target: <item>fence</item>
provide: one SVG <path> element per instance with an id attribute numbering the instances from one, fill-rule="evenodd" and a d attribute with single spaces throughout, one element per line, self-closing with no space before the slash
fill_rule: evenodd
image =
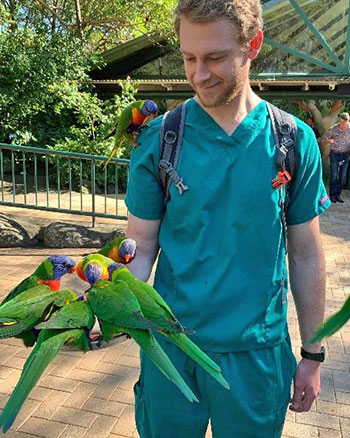
<path id="1" fill-rule="evenodd" d="M 96 217 L 112 218 L 127 220 L 127 212 L 124 201 L 124 192 L 127 184 L 129 160 L 113 158 L 107 168 L 103 169 L 106 157 L 75 153 L 23 146 L 11 145 L 0 143 L 0 178 L 1 186 L 0 205 L 11 206 L 81 215 L 92 217 L 92 226 L 95 226 Z"/>

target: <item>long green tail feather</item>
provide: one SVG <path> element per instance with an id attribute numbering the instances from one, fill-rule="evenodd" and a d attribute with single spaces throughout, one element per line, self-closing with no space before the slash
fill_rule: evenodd
<path id="1" fill-rule="evenodd" d="M 329 337 L 339 330 L 350 318 L 350 312 L 343 308 L 338 312 L 336 313 L 324 322 L 324 323 L 313 335 L 309 343 L 317 342 L 321 340 L 325 337 Z"/>
<path id="2" fill-rule="evenodd" d="M 17 322 L 13 319 L 1 318 L 0 325 L 0 339 L 3 339 L 13 337 L 19 334 L 24 330 L 26 326 L 21 321 Z"/>
<path id="3" fill-rule="evenodd" d="M 27 397 L 43 373 L 46 368 L 58 353 L 63 345 L 72 334 L 73 331 L 58 332 L 53 330 L 45 330 L 40 333 L 37 343 L 27 360 L 23 368 L 21 376 L 4 409 L 0 416 L 0 427 L 5 434 L 16 419 L 18 413 Z"/>
<path id="4" fill-rule="evenodd" d="M 197 398 L 178 372 L 169 358 L 151 333 L 151 332 L 144 330 L 139 330 L 129 329 L 125 332 L 129 333 L 151 359 L 161 372 L 170 380 L 175 384 L 190 402 L 194 401 L 198 402 Z"/>
<path id="5" fill-rule="evenodd" d="M 175 343 L 179 348 L 196 362 L 208 373 L 216 380 L 225 388 L 229 390 L 230 388 L 229 384 L 224 378 L 221 373 L 221 368 L 205 353 L 183 333 L 163 333 Z"/>

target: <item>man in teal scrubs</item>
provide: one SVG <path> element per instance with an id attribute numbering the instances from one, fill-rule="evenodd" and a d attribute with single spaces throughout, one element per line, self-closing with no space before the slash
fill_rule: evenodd
<path id="1" fill-rule="evenodd" d="M 287 282 L 283 280 L 286 274 L 285 246 L 279 201 L 279 191 L 271 186 L 277 172 L 275 143 L 266 104 L 249 87 L 250 62 L 258 55 L 262 42 L 261 6 L 259 0 L 229 0 L 179 0 L 176 16 L 176 26 L 187 77 L 197 95 L 188 101 L 182 149 L 177 169 L 189 189 L 182 194 L 172 184 L 169 202 L 164 206 L 164 194 L 158 179 L 160 117 L 141 134 L 133 154 L 126 202 L 130 213 L 127 234 L 137 241 L 138 253 L 130 268 L 139 279 L 147 280 L 160 248 L 154 286 L 168 303 L 182 324 L 195 332 L 192 339 L 219 363 L 231 388 L 228 392 L 170 343 L 162 342 L 163 347 L 198 398 L 200 403 L 189 403 L 174 385 L 161 375 L 147 358 L 141 354 L 141 376 L 135 387 L 137 427 L 141 438 L 204 438 L 210 418 L 214 438 L 276 438 L 281 436 L 286 410 L 290 401 L 290 385 L 294 374 L 295 386 L 290 409 L 297 412 L 309 410 L 320 389 L 320 363 L 304 357 L 297 366 L 291 351 L 286 320 L 286 304 Z M 298 128 L 297 169 L 288 207 L 289 278 L 297 309 L 303 347 L 312 355 L 320 352 L 320 344 L 307 345 L 307 340 L 323 319 L 325 279 L 324 259 L 320 239 L 318 217 L 330 204 L 322 182 L 319 150 L 310 127 L 296 119 Z"/>

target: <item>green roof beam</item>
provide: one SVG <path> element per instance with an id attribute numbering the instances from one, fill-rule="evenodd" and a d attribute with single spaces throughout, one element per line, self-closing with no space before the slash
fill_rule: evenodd
<path id="1" fill-rule="evenodd" d="M 330 57 L 338 67 L 344 69 L 344 66 L 324 38 L 316 28 L 299 5 L 296 0 L 289 0 L 292 5 L 296 11 L 300 16 L 307 26 L 311 31 L 316 38 L 324 48 Z"/>
<path id="2" fill-rule="evenodd" d="M 344 62 L 347 72 L 347 74 L 350 74 L 350 0 L 349 0 L 348 15 L 347 35 L 346 38 L 346 45 L 345 58 Z"/>
<path id="3" fill-rule="evenodd" d="M 294 56 L 305 60 L 309 62 L 320 66 L 326 70 L 331 71 L 329 72 L 340 74 L 344 74 L 344 65 L 340 65 L 341 69 L 330 65 L 320 60 L 309 55 L 307 55 L 295 49 L 291 48 L 272 39 L 264 38 L 264 42 L 272 46 L 290 54 Z"/>

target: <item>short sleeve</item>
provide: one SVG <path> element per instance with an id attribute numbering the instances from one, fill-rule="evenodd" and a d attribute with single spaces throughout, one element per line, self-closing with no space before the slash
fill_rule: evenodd
<path id="1" fill-rule="evenodd" d="M 161 121 L 161 116 L 150 124 L 149 128 L 142 131 L 137 140 L 138 145 L 134 150 L 131 157 L 129 178 L 126 197 L 126 205 L 130 213 L 139 218 L 149 220 L 157 220 L 161 218 L 163 213 L 163 205 L 164 193 L 158 179 L 158 166 L 160 153 L 159 144 L 159 132 Z"/>
<path id="2" fill-rule="evenodd" d="M 296 147 L 297 155 L 297 167 L 295 180 L 291 188 L 287 219 L 289 225 L 295 225 L 307 222 L 325 211 L 331 204 L 326 191 L 322 178 L 322 163 L 319 148 L 312 131 L 310 127 L 298 120 L 297 119 L 298 133 L 298 142 Z"/>

